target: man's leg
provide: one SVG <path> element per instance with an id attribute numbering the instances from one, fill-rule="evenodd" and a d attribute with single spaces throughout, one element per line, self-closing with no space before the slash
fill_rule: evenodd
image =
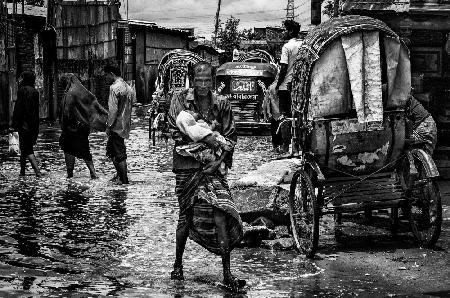
<path id="1" fill-rule="evenodd" d="M 68 153 L 64 152 L 66 167 L 67 174 L 67 178 L 72 178 L 73 176 L 74 167 L 75 163 L 75 157 L 72 155 Z"/>
<path id="2" fill-rule="evenodd" d="M 18 175 L 22 176 L 25 176 L 26 164 L 27 156 L 25 154 L 21 154 L 20 157 L 20 174 Z"/>
<path id="3" fill-rule="evenodd" d="M 192 217 L 191 214 L 180 215 L 179 218 L 176 230 L 176 256 L 174 265 L 174 269 L 171 273 L 171 279 L 178 280 L 184 280 L 182 260 L 185 247 L 189 234 L 189 225 L 190 227 Z"/>
<path id="4" fill-rule="evenodd" d="M 292 116 L 291 115 L 291 96 L 289 91 L 285 90 L 279 90 L 278 92 L 280 113 L 287 118 Z M 280 132 L 282 141 L 282 149 L 285 153 L 289 151 L 289 147 L 291 140 L 291 127 L 290 122 L 283 122 L 283 123 L 280 128 Z"/>
<path id="5" fill-rule="evenodd" d="M 271 119 L 270 121 L 271 127 L 271 131 L 272 143 L 274 151 L 278 153 L 279 151 L 279 146 L 282 144 L 281 139 L 279 134 L 277 134 L 278 127 L 280 122 L 274 119 Z"/>
<path id="6" fill-rule="evenodd" d="M 223 269 L 223 283 L 231 287 L 236 290 L 245 286 L 245 281 L 237 279 L 231 274 L 230 261 L 230 248 L 228 230 L 228 221 L 227 214 L 223 211 L 214 207 L 214 218 L 216 226 L 218 233 L 218 237 L 221 253 Z"/>
<path id="7" fill-rule="evenodd" d="M 41 177 L 42 175 L 38 167 L 36 159 L 34 154 L 31 154 L 27 156 L 27 158 L 30 162 L 35 173 L 36 177 Z"/>
<path id="8" fill-rule="evenodd" d="M 126 159 L 122 161 L 117 163 L 116 162 L 116 167 L 118 174 L 118 176 L 122 184 L 127 184 L 129 183 L 127 173 L 127 166 Z"/>
<path id="9" fill-rule="evenodd" d="M 94 165 L 92 160 L 88 160 L 86 159 L 84 160 L 89 170 L 91 178 L 93 179 L 97 179 L 99 177 L 96 174 Z"/>

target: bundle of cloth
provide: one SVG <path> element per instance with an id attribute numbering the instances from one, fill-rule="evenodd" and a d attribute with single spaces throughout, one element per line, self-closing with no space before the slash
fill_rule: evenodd
<path id="1" fill-rule="evenodd" d="M 179 113 L 176 119 L 176 124 L 180 131 L 189 137 L 193 141 L 187 144 L 176 146 L 175 151 L 182 156 L 189 156 L 194 158 L 203 164 L 218 160 L 224 150 L 227 151 L 232 151 L 234 144 L 230 143 L 233 141 L 228 140 L 215 130 L 218 125 L 215 120 L 211 125 L 200 119 L 196 113 L 188 110 L 184 110 Z M 212 149 L 209 145 L 201 141 L 210 135 L 218 146 Z M 226 167 L 224 162 L 222 162 L 219 169 L 222 174 L 226 173 Z"/>
<path id="2" fill-rule="evenodd" d="M 62 133 L 60 139 L 60 144 L 63 151 L 69 153 L 74 156 L 88 160 L 92 160 L 89 148 L 88 136 L 92 130 L 105 131 L 108 111 L 102 107 L 95 96 L 83 86 L 77 77 L 70 73 L 63 76 L 62 80 L 66 85 L 65 94 L 62 101 L 60 118 Z"/>

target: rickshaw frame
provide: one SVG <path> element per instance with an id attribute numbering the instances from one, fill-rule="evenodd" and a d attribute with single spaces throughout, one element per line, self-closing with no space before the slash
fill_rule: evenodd
<path id="1" fill-rule="evenodd" d="M 421 144 L 409 142 L 404 135 L 400 134 L 402 147 L 399 155 L 374 171 L 359 175 L 337 169 L 324 169 L 319 162 L 320 157 L 312 151 L 311 136 L 317 130 L 320 124 L 317 119 L 308 120 L 310 71 L 320 55 L 319 49 L 325 47 L 330 40 L 358 30 L 382 30 L 397 38 L 396 34 L 382 22 L 371 18 L 359 16 L 346 16 L 333 19 L 313 30 L 309 35 L 309 40 L 317 44 L 308 44 L 308 38 L 301 54 L 308 55 L 310 59 L 303 57 L 298 58 L 295 65 L 292 96 L 292 154 L 300 159 L 300 165 L 293 175 L 289 196 L 289 206 L 292 232 L 297 249 L 309 257 L 313 257 L 318 247 L 320 216 L 327 214 L 333 214 L 335 218 L 335 234 L 338 241 L 341 235 L 342 213 L 364 212 L 366 216 L 371 216 L 373 210 L 391 208 L 391 229 L 395 234 L 399 223 L 399 208 L 409 220 L 413 234 L 419 244 L 432 247 L 439 238 L 442 220 L 442 207 L 439 189 L 435 179 L 440 175 L 429 153 L 421 148 Z M 392 112 L 391 121 L 405 121 L 405 112 L 403 108 L 383 113 L 385 118 Z M 320 39 L 320 27 L 329 26 L 334 29 L 328 39 Z M 321 122 L 325 125 L 334 120 L 326 119 Z"/>

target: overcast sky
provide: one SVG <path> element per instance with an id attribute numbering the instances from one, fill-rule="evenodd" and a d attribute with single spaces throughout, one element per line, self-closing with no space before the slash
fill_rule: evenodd
<path id="1" fill-rule="evenodd" d="M 165 27 L 194 27 L 196 35 L 203 36 L 210 40 L 214 27 L 214 22 L 218 1 L 216 0 L 128 0 L 129 14 L 128 12 L 129 19 L 149 21 Z M 280 26 L 282 21 L 286 15 L 287 0 L 222 0 L 220 14 L 220 18 L 223 22 L 232 15 L 236 18 L 240 19 L 240 29 L 257 27 L 276 26 Z M 309 22 L 310 12 L 310 0 L 295 0 L 295 6 L 299 6 L 295 10 L 296 20 L 301 23 L 305 24 Z M 125 14 L 126 4 L 127 0 L 121 0 L 123 4 L 121 10 Z"/>

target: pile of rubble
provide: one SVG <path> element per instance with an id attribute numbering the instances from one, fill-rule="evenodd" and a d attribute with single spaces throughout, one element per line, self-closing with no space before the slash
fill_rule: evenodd
<path id="1" fill-rule="evenodd" d="M 290 181 L 295 170 L 300 165 L 300 160 L 296 158 L 289 159 L 275 160 L 262 165 L 255 170 L 250 172 L 245 176 L 231 184 L 231 188 L 234 200 L 237 206 L 244 224 L 244 234 L 243 245 L 253 247 L 257 246 L 266 247 L 271 249 L 288 250 L 294 248 L 294 243 L 290 233 L 289 205 L 288 205 Z"/>

